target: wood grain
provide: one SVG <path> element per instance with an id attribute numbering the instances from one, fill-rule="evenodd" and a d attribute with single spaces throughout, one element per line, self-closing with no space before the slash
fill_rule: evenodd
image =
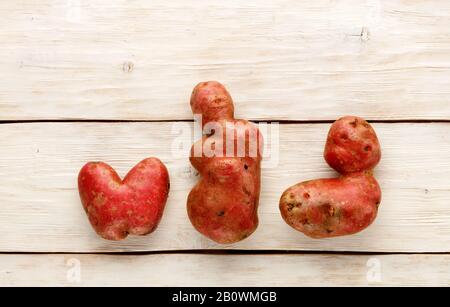
<path id="1" fill-rule="evenodd" d="M 176 120 L 191 119 L 188 101 L 191 90 L 197 82 L 213 79 L 221 81 L 228 86 L 236 100 L 238 116 L 258 120 L 333 120 L 342 115 L 355 114 L 371 119 L 384 120 L 407 119 L 450 119 L 450 2 L 446 0 L 423 1 L 395 0 L 302 1 L 288 0 L 208 1 L 207 5 L 197 0 L 132 0 L 90 0 L 24 0 L 0 2 L 0 66 L 3 74 L 0 80 L 0 120 L 83 119 Z"/>
<path id="2" fill-rule="evenodd" d="M 304 180 L 335 175 L 326 164 L 322 157 L 323 148 L 329 124 L 285 124 L 279 126 L 279 162 L 277 167 L 269 167 L 266 160 L 263 176 L 260 210 L 260 226 L 253 236 L 235 245 L 220 246 L 203 237 L 193 229 L 186 214 L 186 198 L 189 191 L 198 179 L 186 158 L 193 139 L 186 133 L 180 135 L 178 129 L 185 126 L 191 132 L 191 123 L 33 123 L 0 125 L 0 216 L 0 252 L 108 252 L 218 249 L 253 250 L 293 250 L 391 252 L 450 252 L 450 187 L 449 183 L 450 173 L 450 123 L 409 124 L 374 124 L 383 147 L 383 160 L 375 172 L 383 190 L 383 199 L 377 220 L 369 229 L 357 235 L 335 239 L 312 240 L 293 230 L 283 222 L 278 210 L 278 198 L 287 187 Z M 134 237 L 118 243 L 104 241 L 97 237 L 89 225 L 80 203 L 77 190 L 77 173 L 86 161 L 102 160 L 111 164 L 123 176 L 136 163 L 147 156 L 157 156 L 168 165 L 171 178 L 171 192 L 165 214 L 157 231 L 148 237 Z M 186 152 L 173 152 L 175 141 L 184 142 L 187 146 Z M 270 144 L 270 136 L 265 139 Z"/>
<path id="3" fill-rule="evenodd" d="M 165 286 L 195 286 L 199 287 L 214 286 L 368 286 L 450 286 L 450 255 L 292 255 L 208 255 L 182 254 L 160 254 L 141 256 L 81 255 L 0 255 L 0 286 Z"/>

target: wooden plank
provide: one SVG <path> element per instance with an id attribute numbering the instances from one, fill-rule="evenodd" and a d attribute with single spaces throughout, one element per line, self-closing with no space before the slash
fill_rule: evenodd
<path id="1" fill-rule="evenodd" d="M 188 101 L 191 90 L 197 82 L 214 79 L 225 83 L 236 99 L 238 116 L 257 120 L 332 120 L 344 114 L 356 114 L 371 119 L 450 119 L 450 2 L 446 0 L 422 1 L 392 0 L 305 1 L 287 0 L 209 1 L 205 6 L 194 0 L 114 1 L 90 0 L 24 0 L 0 2 L 0 65 L 3 76 L 0 80 L 0 120 L 71 119 L 107 119 L 160 120 L 191 119 Z"/>
<path id="2" fill-rule="evenodd" d="M 447 156 L 450 151 L 450 123 L 412 124 L 375 124 L 383 149 L 383 159 L 376 172 L 384 194 L 379 216 L 373 226 L 358 235 L 326 240 L 312 240 L 295 231 L 285 224 L 278 211 L 278 201 L 281 194 L 287 187 L 304 180 L 335 175 L 322 158 L 323 148 L 329 124 L 280 124 L 279 162 L 277 167 L 263 169 L 262 191 L 260 209 L 260 225 L 255 234 L 246 240 L 230 246 L 220 246 L 208 240 L 195 231 L 189 222 L 186 211 L 186 197 L 198 178 L 190 167 L 186 153 L 172 152 L 175 140 L 185 142 L 188 150 L 193 140 L 186 134 L 178 135 L 177 129 L 184 125 L 190 131 L 192 123 L 36 123 L 0 125 L 0 234 L 0 252 L 108 252 L 209 249 L 355 251 L 382 252 L 450 252 L 450 161 Z M 101 240 L 93 232 L 82 209 L 77 192 L 77 173 L 86 161 L 101 160 L 108 162 L 123 176 L 135 163 L 148 156 L 157 156 L 167 164 L 171 178 L 171 194 L 161 225 L 155 233 L 146 237 L 134 237 L 118 243 Z"/>
<path id="3" fill-rule="evenodd" d="M 450 286 L 450 255 L 303 255 L 210 255 L 188 254 L 160 254 L 141 256 L 109 255 L 0 255 L 0 286 L 195 286 L 199 287 L 216 286 Z"/>

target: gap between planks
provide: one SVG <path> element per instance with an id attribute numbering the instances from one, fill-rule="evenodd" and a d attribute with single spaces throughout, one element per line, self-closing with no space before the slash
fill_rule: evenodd
<path id="1" fill-rule="evenodd" d="M 350 251 L 313 250 L 252 250 L 234 249 L 230 250 L 224 249 L 210 249 L 188 250 L 183 250 L 166 250 L 144 251 L 140 251 L 94 252 L 30 252 L 19 252 L 21 251 L 0 252 L 0 256 L 3 255 L 100 255 L 123 256 L 139 256 L 162 255 L 171 255 L 175 254 L 186 255 L 325 255 L 348 256 L 359 256 L 382 255 L 450 255 L 450 252 L 390 252 Z"/>
<path id="2" fill-rule="evenodd" d="M 120 120 L 114 119 L 112 120 L 104 119 L 37 119 L 35 120 L 0 120 L 0 125 L 5 124 L 17 124 L 40 123 L 111 123 L 161 123 L 182 122 L 193 123 L 194 119 L 181 119 L 159 120 L 132 120 L 128 119 Z M 371 123 L 389 123 L 393 124 L 406 123 L 446 123 L 450 123 L 450 118 L 448 119 L 409 119 L 395 120 L 397 119 L 389 120 L 384 119 L 378 120 L 367 120 Z M 291 124 L 331 124 L 336 120 L 249 120 L 254 123 L 268 123 Z M 360 115 L 350 114 L 349 115 L 358 116 Z"/>

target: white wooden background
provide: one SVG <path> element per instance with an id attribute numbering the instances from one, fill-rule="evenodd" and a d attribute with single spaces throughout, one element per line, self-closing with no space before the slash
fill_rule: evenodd
<path id="1" fill-rule="evenodd" d="M 450 285 L 450 0 L 323 0 L 309 1 L 287 0 L 211 0 L 110 0 L 0 1 L 0 285 L 55 285 L 59 286 L 96 285 L 298 286 L 305 285 Z M 264 168 L 260 210 L 260 225 L 255 234 L 245 241 L 229 246 L 219 246 L 199 235 L 189 223 L 185 209 L 187 193 L 198 178 L 185 157 L 174 157 L 171 150 L 174 125 L 192 125 L 188 98 L 196 82 L 218 79 L 227 86 L 234 97 L 238 117 L 261 121 L 280 121 L 280 151 L 278 168 Z M 334 175 L 323 160 L 322 153 L 327 131 L 333 119 L 346 114 L 358 115 L 373 121 L 383 146 L 383 160 L 375 172 L 384 192 L 378 220 L 368 229 L 357 235 L 335 239 L 312 240 L 293 230 L 282 221 L 278 211 L 278 199 L 284 189 L 302 180 Z M 108 162 L 123 175 L 137 162 L 146 156 L 159 156 L 167 165 L 171 173 L 172 189 L 163 220 L 157 231 L 148 237 L 130 238 L 119 243 L 107 242 L 97 237 L 90 227 L 78 199 L 76 181 L 78 171 L 85 162 L 96 159 Z M 71 272 L 80 265 L 81 279 L 71 279 Z M 189 144 L 189 137 L 180 137 Z"/>

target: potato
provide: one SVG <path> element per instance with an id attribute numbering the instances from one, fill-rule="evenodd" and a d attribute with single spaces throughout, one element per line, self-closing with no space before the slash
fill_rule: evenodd
<path id="1" fill-rule="evenodd" d="M 202 124 L 204 128 L 215 123 L 215 128 L 206 135 L 192 147 L 190 158 L 191 164 L 199 171 L 201 178 L 188 196 L 187 207 L 189 217 L 193 225 L 200 233 L 221 244 L 228 244 L 240 241 L 249 236 L 255 231 L 258 225 L 258 219 L 257 212 L 260 192 L 261 136 L 256 126 L 247 121 L 234 119 L 234 108 L 232 99 L 224 86 L 217 82 L 204 82 L 196 86 L 191 97 L 191 105 L 193 113 L 202 115 Z M 244 150 L 239 154 L 239 143 Z M 212 149 L 212 153 L 208 154 L 207 148 Z M 232 125 L 232 129 L 226 129 Z"/>
<path id="2" fill-rule="evenodd" d="M 329 132 L 326 143 L 324 157 L 328 164 L 337 171 L 342 174 L 356 172 L 373 169 L 379 162 L 381 158 L 381 154 L 380 145 L 376 133 L 367 121 L 361 118 L 352 116 L 348 116 L 340 119 L 333 124 Z"/>
<path id="3" fill-rule="evenodd" d="M 137 235 L 145 235 L 155 231 L 162 217 L 170 187 L 168 171 L 162 162 L 156 158 L 148 158 L 136 165 L 126 176 L 122 181 L 117 173 L 108 165 L 102 162 L 89 162 L 81 169 L 78 179 L 79 194 L 84 208 L 91 224 L 95 231 L 103 238 L 109 240 L 121 240 L 126 238 L 128 234 Z"/>
<path id="4" fill-rule="evenodd" d="M 381 197 L 381 191 L 375 179 L 370 173 L 363 172 L 346 175 L 340 178 L 330 179 L 322 179 L 304 182 L 296 185 L 290 188 L 284 192 L 281 198 L 280 205 L 281 212 L 284 219 L 289 225 L 311 237 L 316 238 L 323 238 L 353 234 L 362 230 L 369 226 L 374 220 L 377 214 L 377 210 Z"/>
<path id="5" fill-rule="evenodd" d="M 282 195 L 280 201 L 280 209 L 283 219 L 293 228 L 312 238 L 326 238 L 353 234 L 361 231 L 366 228 L 375 220 L 381 199 L 381 190 L 371 170 L 379 163 L 381 156 L 380 146 L 374 130 L 366 121 L 360 118 L 348 116 L 340 119 L 333 124 L 328 135 L 324 156 L 329 165 L 343 174 L 338 178 L 313 180 L 300 183 L 289 188 Z"/>
<path id="6" fill-rule="evenodd" d="M 234 121 L 234 106 L 232 98 L 224 86 L 218 82 L 212 81 L 210 82 L 204 82 L 197 85 L 192 92 L 190 103 L 193 114 L 198 114 L 202 115 L 203 124 L 210 122 L 217 122 L 221 120 L 225 120 Z"/>

